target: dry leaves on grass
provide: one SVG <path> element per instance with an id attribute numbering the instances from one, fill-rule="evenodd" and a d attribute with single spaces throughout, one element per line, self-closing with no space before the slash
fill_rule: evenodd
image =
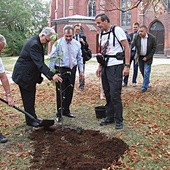
<path id="1" fill-rule="evenodd" d="M 147 92 L 143 94 L 139 93 L 140 88 L 129 88 L 127 92 L 124 88 L 122 95 L 124 110 L 125 127 L 125 131 L 119 132 L 115 132 L 112 128 L 108 127 L 108 129 L 104 131 L 110 135 L 123 139 L 121 140 L 126 141 L 129 146 L 129 151 L 124 154 L 124 158 L 119 161 L 117 161 L 118 165 L 114 164 L 109 168 L 121 169 L 135 169 L 132 167 L 141 167 L 141 165 L 147 165 L 149 161 L 153 160 L 153 165 L 150 163 L 153 168 L 154 166 L 154 162 L 157 162 L 158 166 L 166 167 L 163 169 L 166 169 L 169 156 L 168 147 L 168 137 L 170 133 L 169 129 L 167 128 L 169 125 L 169 119 L 168 119 L 170 103 L 169 90 L 169 85 L 168 80 L 167 82 L 163 82 L 158 85 L 153 85 Z M 99 104 L 103 104 L 106 102 L 99 100 L 99 84 L 98 80 L 90 79 L 86 85 L 86 89 L 84 92 L 80 92 L 77 87 L 75 89 L 72 107 L 74 109 L 81 107 L 88 108 L 93 108 Z M 32 152 L 29 147 L 27 148 L 24 147 L 26 141 L 21 140 L 20 136 L 18 140 L 14 139 L 15 140 L 10 142 L 3 148 L 2 146 L 0 149 L 0 154 L 3 159 L 1 159 L 1 164 L 4 169 L 9 165 L 12 165 L 19 158 L 25 161 L 29 157 L 31 157 Z M 10 137 L 15 135 L 10 127 L 19 129 L 18 133 L 24 134 L 23 130 L 24 126 L 19 126 L 23 124 L 23 114 L 22 116 L 18 113 L 12 109 L 12 110 L 0 103 L 0 112 L 1 120 L 0 124 L 5 134 Z M 49 114 L 55 112 L 55 87 L 52 85 L 45 82 L 42 85 L 38 86 L 38 91 L 36 101 L 36 108 L 41 107 L 43 114 Z M 19 95 L 16 86 L 12 85 L 12 88 L 15 88 L 14 95 L 15 99 L 20 107 L 22 107 L 22 103 Z M 87 111 L 86 116 L 93 113 Z M 36 157 L 32 157 L 32 161 L 35 161 Z M 95 124 L 92 118 L 91 123 Z M 96 129 L 98 128 L 98 124 L 96 124 Z M 50 109 L 47 107 L 51 104 Z M 27 146 L 30 146 L 29 141 Z M 38 114 L 41 115 L 41 112 Z"/>

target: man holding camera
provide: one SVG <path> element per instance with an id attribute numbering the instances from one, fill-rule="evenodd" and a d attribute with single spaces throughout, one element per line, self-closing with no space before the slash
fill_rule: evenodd
<path id="1" fill-rule="evenodd" d="M 116 126 L 115 124 L 115 129 L 123 129 L 123 115 L 122 117 L 123 111 L 122 102 L 121 98 L 122 82 L 123 75 L 127 75 L 129 74 L 130 62 L 130 49 L 125 32 L 124 33 L 123 29 L 117 26 L 114 29 L 114 35 L 113 32 L 113 28 L 107 15 L 103 14 L 98 14 L 95 18 L 96 23 L 98 28 L 99 27 L 102 33 L 99 37 L 100 51 L 99 51 L 102 55 L 104 58 L 104 64 L 106 65 L 102 65 L 102 63 L 99 63 L 98 70 L 97 68 L 96 74 L 99 78 L 101 74 L 102 83 L 104 91 L 106 98 L 106 117 L 105 119 L 101 121 L 100 125 L 103 126 L 114 122 L 115 120 Z M 124 50 L 125 58 L 125 64 L 123 64 L 123 52 Z"/>

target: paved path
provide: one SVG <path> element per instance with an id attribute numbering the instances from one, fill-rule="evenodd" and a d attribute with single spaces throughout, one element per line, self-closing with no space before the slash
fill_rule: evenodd
<path id="1" fill-rule="evenodd" d="M 88 74 L 95 74 L 96 70 L 98 66 L 98 64 L 95 57 L 93 58 L 89 61 L 86 63 L 86 68 L 85 73 Z M 164 58 L 158 57 L 154 57 L 153 62 L 152 66 L 153 65 L 168 64 L 170 64 L 170 58 Z M 6 72 L 10 83 L 14 83 L 13 82 L 11 78 L 11 72 L 7 72 L 9 71 Z M 0 83 L 1 85 L 1 81 Z"/>
<path id="2" fill-rule="evenodd" d="M 85 70 L 86 74 L 96 73 L 95 72 L 98 66 L 98 64 L 96 60 L 96 58 L 93 58 L 90 60 L 94 62 L 93 63 L 89 62 L 86 63 L 86 72 Z M 155 57 L 153 60 L 153 64 L 151 65 L 169 64 L 170 64 L 170 58 L 161 58 Z"/>

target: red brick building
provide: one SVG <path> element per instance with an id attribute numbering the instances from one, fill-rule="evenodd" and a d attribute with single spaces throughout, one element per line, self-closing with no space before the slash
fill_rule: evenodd
<path id="1" fill-rule="evenodd" d="M 138 7 L 133 9 L 126 12 L 122 12 L 119 10 L 114 9 L 116 8 L 127 9 L 138 1 L 136 0 L 118 0 L 116 5 L 110 2 L 116 2 L 112 0 L 51 0 L 50 5 L 50 9 L 49 26 L 55 26 L 56 31 L 58 32 L 59 36 L 62 36 L 62 32 L 63 28 L 66 24 L 73 25 L 76 23 L 80 23 L 83 29 L 83 31 L 87 38 L 90 47 L 95 54 L 96 52 L 97 37 L 98 31 L 94 19 L 95 15 L 100 13 L 104 13 L 104 12 L 108 15 L 110 19 L 112 24 L 119 25 L 130 33 L 132 30 L 132 26 L 134 22 L 139 22 L 140 25 L 144 25 L 148 26 L 150 32 L 156 36 L 157 40 L 157 48 L 156 53 L 159 54 L 170 55 L 170 19 L 168 19 L 170 16 L 170 0 L 162 0 L 162 3 L 158 4 L 155 9 L 150 5 L 146 5 L 145 1 L 149 0 L 144 0 Z M 155 14 L 154 9 L 156 12 Z"/>

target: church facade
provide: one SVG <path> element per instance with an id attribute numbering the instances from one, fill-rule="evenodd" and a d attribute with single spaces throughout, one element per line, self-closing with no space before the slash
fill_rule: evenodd
<path id="1" fill-rule="evenodd" d="M 97 14 L 102 13 L 106 13 L 109 17 L 113 25 L 119 25 L 130 34 L 132 31 L 132 27 L 133 23 L 137 22 L 141 25 L 147 25 L 149 32 L 156 36 L 157 41 L 157 45 L 156 54 L 162 54 L 166 56 L 170 56 L 170 19 L 168 19 L 170 16 L 170 4 L 169 0 L 164 0 L 155 8 L 150 5 L 146 5 L 145 1 L 139 5 L 135 7 L 136 0 L 130 1 L 132 0 L 120 0 L 116 1 L 110 0 L 111 1 L 103 0 L 51 0 L 50 4 L 50 8 L 49 25 L 54 26 L 60 37 L 63 33 L 63 26 L 68 25 L 80 24 L 82 27 L 82 31 L 85 35 L 89 44 L 90 48 L 94 54 L 97 52 L 97 48 L 98 42 L 97 40 L 99 32 L 98 28 L 96 26 L 94 18 Z M 134 6 L 134 8 L 130 10 L 126 10 L 132 8 L 130 7 Z"/>

